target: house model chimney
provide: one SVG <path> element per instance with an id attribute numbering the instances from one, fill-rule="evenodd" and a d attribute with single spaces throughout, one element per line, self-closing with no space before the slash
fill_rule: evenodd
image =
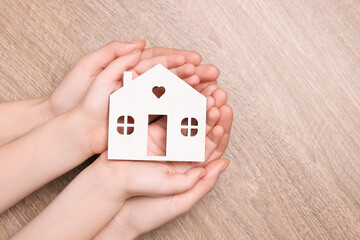
<path id="1" fill-rule="evenodd" d="M 132 72 L 128 71 L 125 71 L 123 77 L 123 87 L 127 85 L 132 79 Z"/>

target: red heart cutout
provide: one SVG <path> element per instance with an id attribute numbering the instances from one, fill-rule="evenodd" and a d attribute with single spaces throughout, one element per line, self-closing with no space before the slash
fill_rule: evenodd
<path id="1" fill-rule="evenodd" d="M 154 87 L 153 87 L 152 91 L 153 93 L 158 99 L 162 97 L 165 92 L 165 88 L 162 86 L 156 86 Z"/>

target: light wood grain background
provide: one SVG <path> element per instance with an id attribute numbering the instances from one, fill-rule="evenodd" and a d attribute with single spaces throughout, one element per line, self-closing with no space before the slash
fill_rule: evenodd
<path id="1" fill-rule="evenodd" d="M 174 1 L 80 1 L 76 0 L 66 1 L 40 0 L 34 1 L 0 0 L 0 100 L 5 101 L 44 96 L 56 87 L 78 58 L 112 40 L 123 40 L 146 39 L 149 46 L 163 46 L 196 50 L 202 54 L 204 62 L 217 65 L 221 70 L 219 85 L 228 91 L 230 103 L 234 109 L 234 123 L 231 142 L 225 155 L 233 162 L 222 176 L 215 190 L 196 205 L 190 213 L 173 222 L 146 235 L 143 239 L 360 239 L 360 0 L 302 0 Z M 0 216 L 0 239 L 6 239 L 14 234 L 53 200 L 86 164 L 76 169 L 42 188 Z"/>

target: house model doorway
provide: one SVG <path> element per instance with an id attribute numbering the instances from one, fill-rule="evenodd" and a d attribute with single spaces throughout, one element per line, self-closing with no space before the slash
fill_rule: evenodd
<path id="1" fill-rule="evenodd" d="M 167 135 L 167 115 L 159 115 L 149 114 L 148 117 L 148 123 L 147 144 L 147 155 L 150 156 L 166 156 L 166 151 L 167 143 L 166 145 Z M 157 127 L 159 127 L 163 129 L 161 131 L 157 131 L 158 136 L 151 137 L 151 132 L 150 132 L 151 124 L 155 122 L 155 121 L 159 121 L 159 123 Z M 150 149 L 154 149 L 153 144 L 156 144 L 157 146 L 155 151 Z M 155 137 L 157 138 L 157 140 L 153 139 Z M 154 141 L 157 141 L 157 143 L 154 143 Z"/>

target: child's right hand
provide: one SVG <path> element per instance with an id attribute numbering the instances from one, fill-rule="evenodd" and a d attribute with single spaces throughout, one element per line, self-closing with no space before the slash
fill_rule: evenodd
<path id="1" fill-rule="evenodd" d="M 173 69 L 174 73 L 181 72 L 185 72 L 182 70 L 192 71 L 193 67 L 199 65 L 201 61 L 201 57 L 198 53 L 190 51 L 165 48 L 160 47 L 144 49 L 146 42 L 143 40 L 136 40 L 138 41 L 127 42 L 113 41 L 91 53 L 86 55 L 79 59 L 60 84 L 53 92 L 46 97 L 43 103 L 46 107 L 48 114 L 55 117 L 73 110 L 82 100 L 90 86 L 97 77 L 97 75 L 109 65 L 113 61 L 121 56 L 128 54 L 136 50 L 141 50 L 142 52 L 141 59 L 138 65 L 132 70 L 135 76 L 142 73 L 150 68 L 155 63 L 166 63 L 169 57 L 181 58 L 185 59 L 183 64 L 177 66 Z M 185 76 L 185 81 L 194 81 L 194 76 Z"/>
<path id="2" fill-rule="evenodd" d="M 134 77 L 148 70 L 153 66 L 159 63 L 165 66 L 191 85 L 198 84 L 200 80 L 197 76 L 195 67 L 191 64 L 186 64 L 186 56 L 179 54 L 161 56 L 163 57 L 141 59 L 143 53 L 139 50 L 136 50 L 131 53 L 118 58 L 109 64 L 104 70 L 99 73 L 89 88 L 84 98 L 80 103 L 78 107 L 71 112 L 78 124 L 80 128 L 82 139 L 88 140 L 86 144 L 90 150 L 92 154 L 100 153 L 106 150 L 107 146 L 107 137 L 109 98 L 110 94 L 112 93 L 122 86 L 122 82 L 121 79 L 124 71 L 128 71 L 129 70 L 133 72 Z M 209 69 L 216 68 L 214 67 L 206 66 L 205 68 Z"/>

